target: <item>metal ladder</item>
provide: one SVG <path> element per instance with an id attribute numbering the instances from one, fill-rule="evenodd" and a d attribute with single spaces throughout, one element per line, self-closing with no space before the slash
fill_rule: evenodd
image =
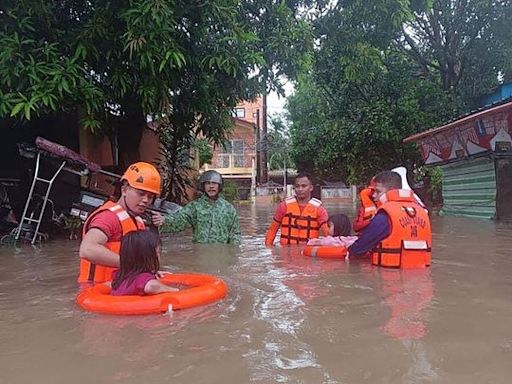
<path id="1" fill-rule="evenodd" d="M 37 153 L 36 164 L 34 172 L 34 177 L 27 199 L 21 219 L 15 233 L 15 242 L 19 239 L 22 233 L 25 229 L 23 227 L 25 223 L 29 225 L 35 223 L 36 227 L 33 236 L 30 243 L 34 245 L 38 237 L 46 237 L 46 234 L 39 233 L 39 229 L 48 200 L 53 183 L 58 175 L 65 166 L 67 161 L 63 161 L 53 175 L 49 180 L 39 177 L 40 163 L 40 152 Z M 30 217 L 27 217 L 27 212 L 33 197 L 35 188 L 37 182 L 40 182 L 46 185 L 46 190 L 40 210 L 38 217 L 34 219 L 34 211 L 31 212 Z"/>

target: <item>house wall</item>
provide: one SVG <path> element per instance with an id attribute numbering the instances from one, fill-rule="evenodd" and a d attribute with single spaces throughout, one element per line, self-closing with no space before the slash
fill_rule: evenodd
<path id="1" fill-rule="evenodd" d="M 104 169 L 121 175 L 124 172 L 114 165 L 110 141 L 107 137 L 97 136 L 92 134 L 88 131 L 80 129 L 80 154 L 90 160 L 99 164 Z M 158 164 L 161 157 L 160 152 L 160 142 L 154 130 L 147 128 L 143 132 L 139 148 L 140 156 L 140 160 L 154 164 Z M 90 180 L 82 177 L 82 186 L 87 187 L 98 193 L 109 195 L 113 194 L 114 188 L 112 185 L 113 178 L 102 174 L 97 174 L 92 176 Z M 196 193 L 196 188 L 190 188 L 187 192 L 187 200 L 193 199 Z M 197 175 L 193 173 L 189 176 L 195 179 Z"/>
<path id="2" fill-rule="evenodd" d="M 259 108 L 260 114 L 260 118 L 259 125 L 261 128 L 263 121 L 263 102 L 261 97 L 259 97 L 253 101 L 243 101 L 237 104 L 237 108 L 245 108 L 245 117 L 239 117 L 242 119 L 251 123 L 257 124 L 256 117 L 256 113 Z"/>
<path id="3" fill-rule="evenodd" d="M 211 169 L 215 169 L 225 177 L 230 178 L 251 178 L 253 173 L 253 167 L 255 152 L 255 133 L 253 125 L 235 119 L 235 127 L 233 133 L 229 136 L 229 140 L 243 140 L 243 154 L 239 153 L 226 153 L 222 145 L 215 146 L 213 149 L 213 157 L 210 165 L 205 163 L 204 170 Z"/>

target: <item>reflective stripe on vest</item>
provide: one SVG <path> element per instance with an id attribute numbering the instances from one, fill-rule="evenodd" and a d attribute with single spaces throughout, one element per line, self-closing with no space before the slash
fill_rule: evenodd
<path id="1" fill-rule="evenodd" d="M 306 242 L 312 238 L 317 238 L 319 235 L 318 209 L 322 204 L 320 200 L 313 198 L 309 200 L 305 207 L 301 210 L 299 205 L 295 197 L 290 197 L 285 200 L 287 211 L 281 222 L 281 229 L 280 244 L 284 245 L 295 244 Z"/>
<path id="2" fill-rule="evenodd" d="M 132 231 L 145 229 L 144 223 L 141 217 L 137 216 L 133 217 L 128 214 L 119 204 L 109 201 L 107 202 L 94 211 L 88 218 L 84 224 L 83 235 L 84 237 L 89 228 L 89 224 L 92 218 L 102 211 L 109 210 L 115 213 L 121 225 L 123 236 Z M 112 273 L 118 268 L 114 267 L 105 266 L 93 263 L 81 257 L 80 264 L 80 271 L 78 279 L 78 283 L 89 282 L 99 283 L 113 280 L 112 279 Z M 120 245 L 120 241 L 110 241 L 105 244 L 106 248 L 119 255 Z"/>
<path id="3" fill-rule="evenodd" d="M 379 198 L 380 204 L 384 203 L 388 201 L 398 201 L 405 198 L 415 202 L 425 209 L 426 209 L 424 204 L 419 197 L 415 192 L 411 190 L 399 189 L 394 189 L 396 190 L 391 190 L 384 194 Z"/>
<path id="4" fill-rule="evenodd" d="M 430 265 L 431 257 L 431 233 L 430 222 L 427 211 L 417 203 L 414 196 L 414 192 L 406 190 L 392 190 L 383 195 L 380 199 L 383 203 L 379 210 L 385 211 L 390 218 L 391 234 L 372 250 L 372 264 L 389 267 L 406 268 L 411 268 L 422 267 Z"/>

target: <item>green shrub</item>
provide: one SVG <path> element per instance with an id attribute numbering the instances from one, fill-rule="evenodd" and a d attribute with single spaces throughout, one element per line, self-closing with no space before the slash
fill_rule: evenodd
<path id="1" fill-rule="evenodd" d="M 225 199 L 231 202 L 233 202 L 239 200 L 239 197 L 238 188 L 235 182 L 228 180 L 224 182 L 223 189 L 223 195 Z"/>
<path id="2" fill-rule="evenodd" d="M 441 167 L 437 166 L 429 169 L 430 177 L 430 192 L 433 193 L 440 193 L 442 190 L 442 182 L 443 176 Z"/>

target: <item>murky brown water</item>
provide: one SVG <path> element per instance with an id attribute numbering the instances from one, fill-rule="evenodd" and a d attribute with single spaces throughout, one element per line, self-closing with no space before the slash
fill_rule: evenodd
<path id="1" fill-rule="evenodd" d="M 509 383 L 512 372 L 512 254 L 512 227 L 498 223 L 469 219 L 434 217 L 433 222 L 434 238 L 433 265 L 430 269 L 403 272 L 372 267 L 365 261 L 346 263 L 332 260 L 314 260 L 300 256 L 296 248 L 269 250 L 262 246 L 264 231 L 274 208 L 244 206 L 239 209 L 245 239 L 241 249 L 219 246 L 198 246 L 190 243 L 190 236 L 165 239 L 163 265 L 174 271 L 194 271 L 215 274 L 225 279 L 230 289 L 228 299 L 206 307 L 174 312 L 172 316 L 114 317 L 83 312 L 75 304 L 78 244 L 74 242 L 49 242 L 40 247 L 0 248 L 0 383 L 276 383 Z M 352 207 L 337 207 L 340 211 L 351 212 Z"/>

